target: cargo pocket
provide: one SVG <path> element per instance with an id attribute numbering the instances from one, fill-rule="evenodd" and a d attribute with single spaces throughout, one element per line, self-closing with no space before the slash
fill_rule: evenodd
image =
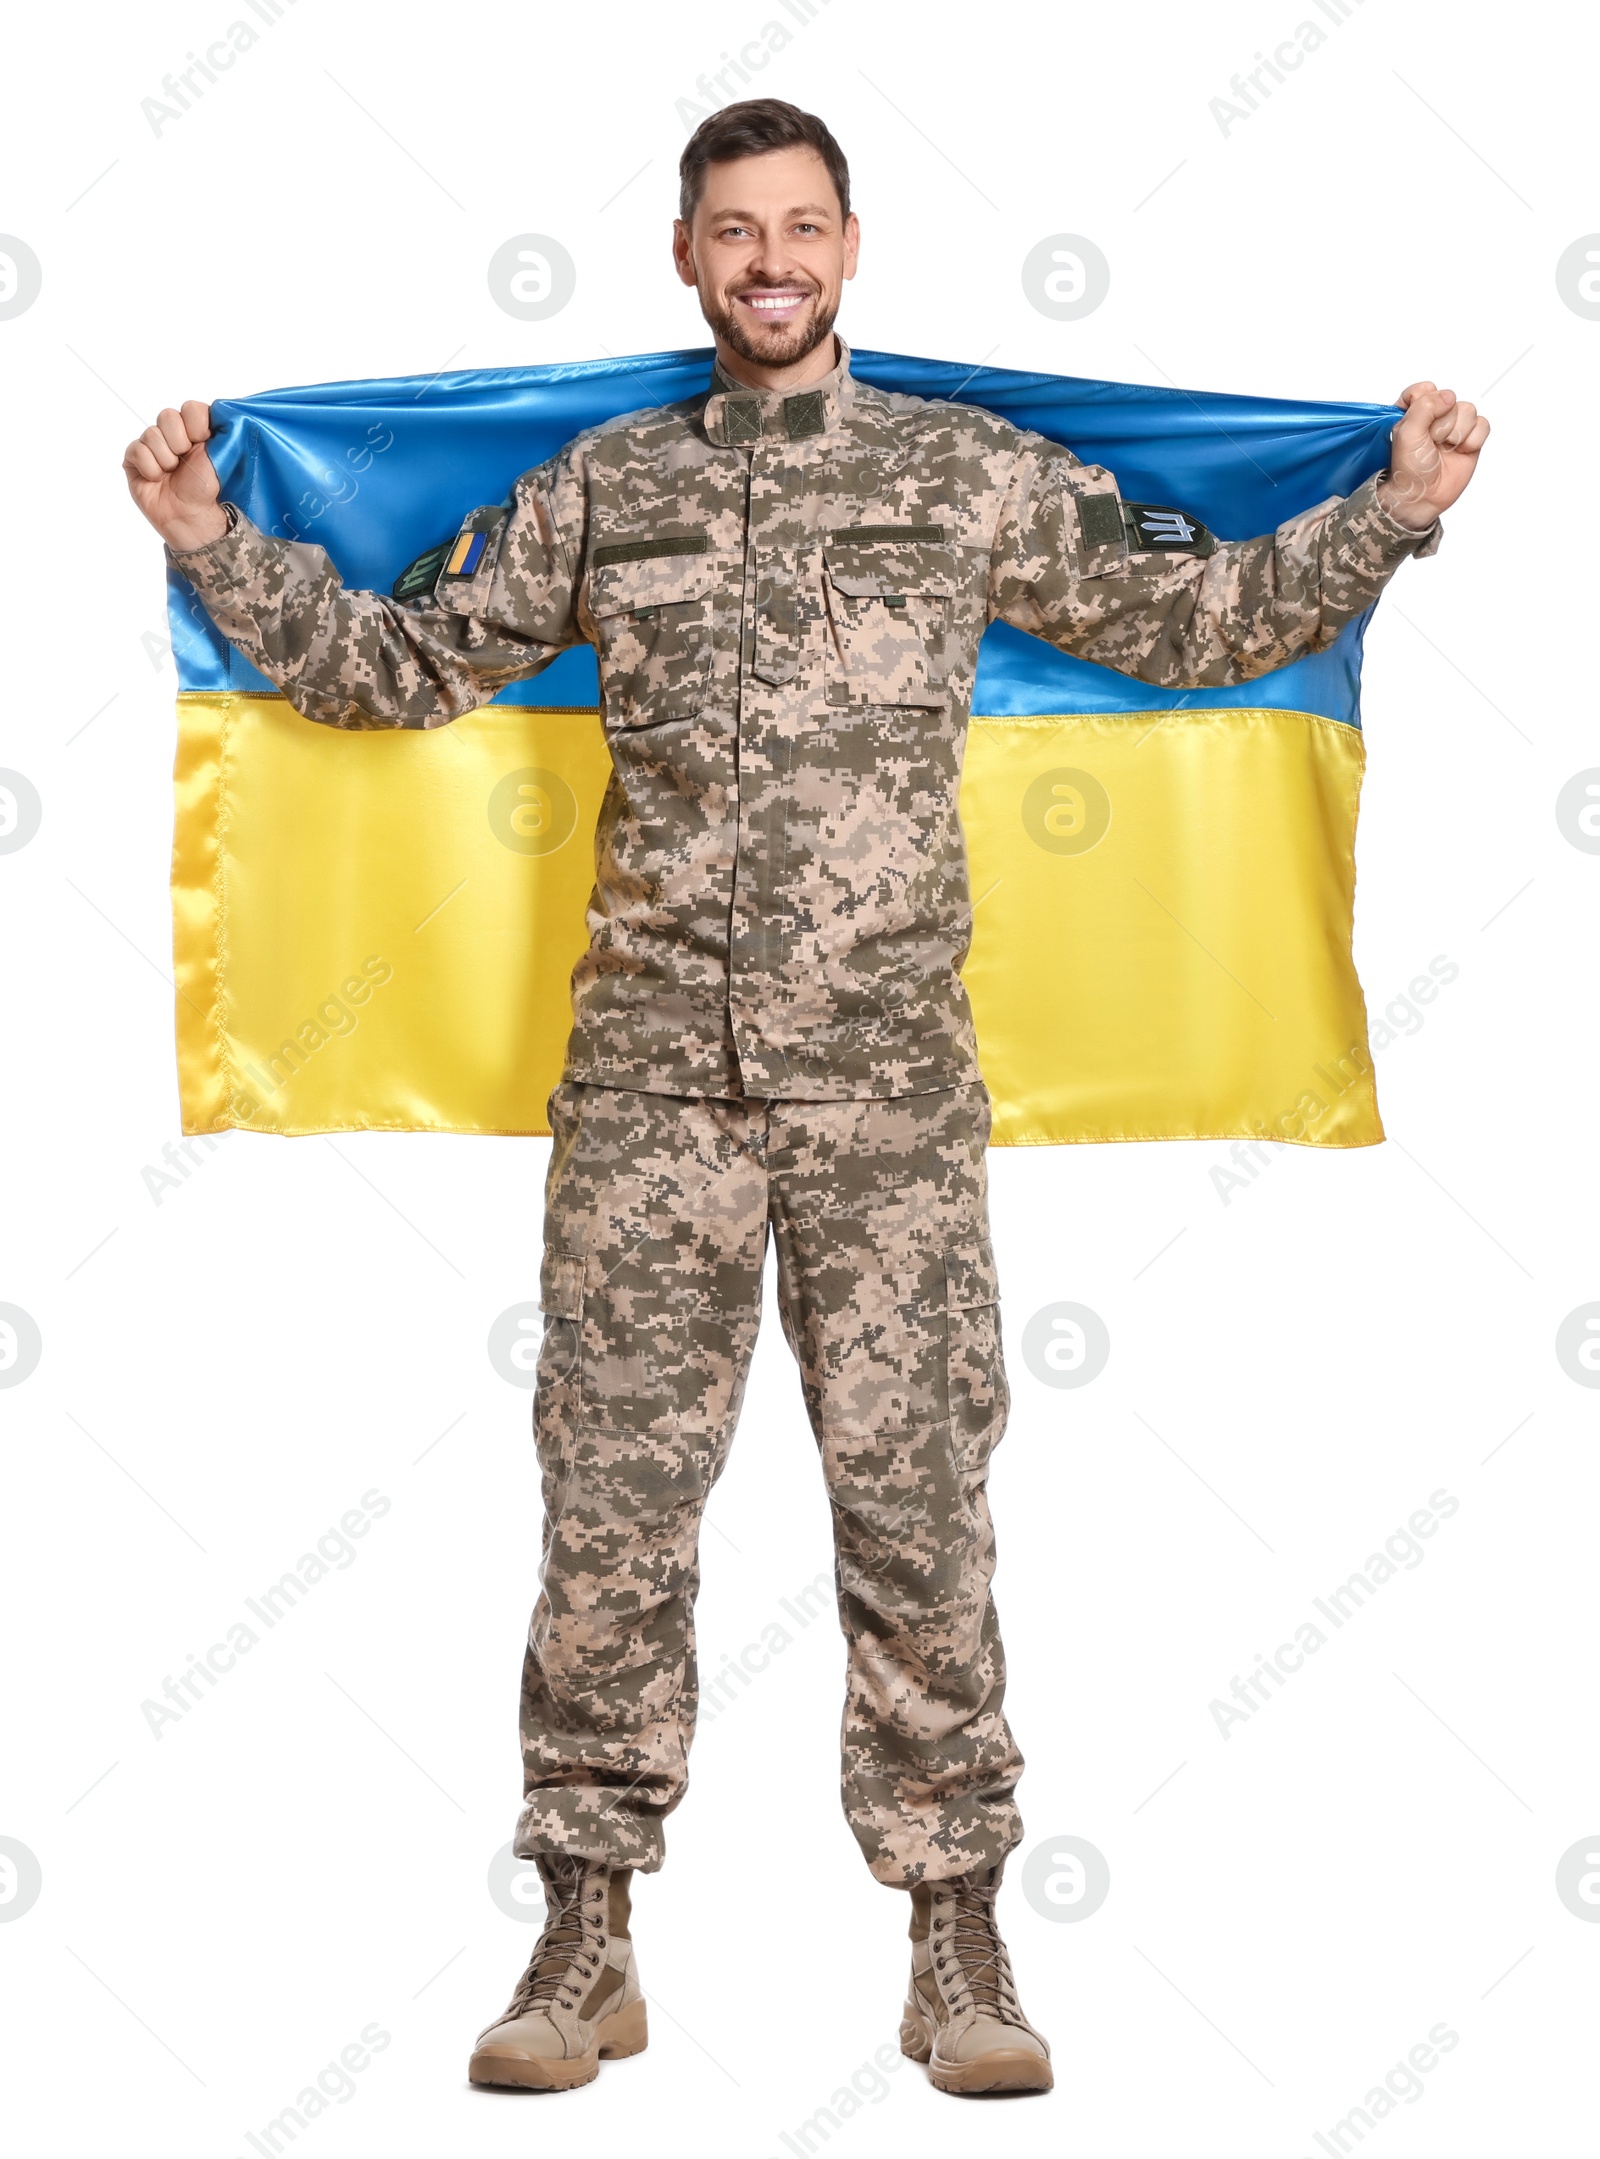
<path id="1" fill-rule="evenodd" d="M 830 706 L 856 707 L 941 706 L 946 702 L 953 614 L 958 585 L 957 556 L 943 540 L 943 527 L 929 525 L 835 530 L 823 536 L 827 649 L 825 698 Z"/>
<path id="2" fill-rule="evenodd" d="M 579 1377 L 585 1263 L 582 1256 L 547 1247 L 542 1258 L 540 1306 L 545 1323 L 538 1356 L 537 1377 L 540 1388 L 571 1380 L 575 1385 Z"/>
<path id="3" fill-rule="evenodd" d="M 584 1257 L 547 1246 L 542 1257 L 540 1306 L 544 1319 L 537 1360 L 532 1415 L 534 1439 L 543 1479 L 543 1495 L 547 1519 L 552 1524 L 562 1511 L 575 1460 L 576 1430 L 580 1409 Z"/>
<path id="4" fill-rule="evenodd" d="M 624 543 L 596 549 L 589 572 L 587 608 L 593 622 L 607 726 L 622 729 L 696 717 L 709 690 L 712 664 L 712 594 L 723 569 L 702 551 L 687 552 L 693 542 Z"/>
<path id="5" fill-rule="evenodd" d="M 1009 1406 L 1009 1390 L 1004 1368 L 999 1319 L 998 1284 L 990 1242 L 981 1239 L 947 1249 L 945 1256 L 948 1401 L 952 1442 L 961 1471 L 969 1480 L 982 1481 L 991 1453 L 1004 1428 Z"/>

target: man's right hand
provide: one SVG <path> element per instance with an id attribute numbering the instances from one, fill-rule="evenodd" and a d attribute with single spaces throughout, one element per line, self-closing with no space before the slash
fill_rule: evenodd
<path id="1" fill-rule="evenodd" d="M 128 446 L 122 463 L 135 504 L 175 552 L 195 548 L 222 537 L 229 525 L 219 500 L 219 481 L 205 446 L 211 435 L 210 407 L 190 400 L 179 409 L 165 408 L 154 424 Z"/>

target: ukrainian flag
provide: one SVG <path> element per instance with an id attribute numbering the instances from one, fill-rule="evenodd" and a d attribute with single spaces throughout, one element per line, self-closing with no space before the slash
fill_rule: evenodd
<path id="1" fill-rule="evenodd" d="M 1160 692 L 998 624 L 983 639 L 961 800 L 976 908 L 966 971 L 998 1144 L 1255 1136 L 1333 1147 L 1382 1139 L 1351 941 L 1355 834 L 1364 752 L 1358 704 L 1364 617 L 1327 649 L 1236 689 Z M 180 681 L 173 884 L 178 1055 L 184 1130 L 540 1132 L 570 1023 L 569 976 L 585 943 L 594 822 L 608 772 L 593 654 L 584 648 L 441 730 L 347 733 L 305 721 L 221 636 L 185 580 L 170 577 L 170 623 Z M 348 585 L 388 591 L 404 566 L 586 426 L 704 389 L 711 355 L 702 351 L 283 390 L 212 407 L 221 487 L 267 533 L 324 546 Z M 1263 532 L 1384 467 L 1396 410 L 1172 391 L 854 352 L 854 371 L 883 388 L 980 405 L 1112 469 L 1126 499 L 1178 507 L 1227 540 Z"/>

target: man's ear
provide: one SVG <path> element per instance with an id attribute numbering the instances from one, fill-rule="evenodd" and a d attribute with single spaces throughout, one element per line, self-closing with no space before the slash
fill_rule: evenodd
<path id="1" fill-rule="evenodd" d="M 689 229 L 682 218 L 674 219 L 673 255 L 676 268 L 682 282 L 691 287 L 698 283 L 692 252 L 692 241 Z"/>
<path id="2" fill-rule="evenodd" d="M 860 244 L 860 225 L 856 215 L 853 211 L 846 219 L 843 230 L 844 254 L 842 276 L 847 280 L 854 278 L 857 268 Z"/>

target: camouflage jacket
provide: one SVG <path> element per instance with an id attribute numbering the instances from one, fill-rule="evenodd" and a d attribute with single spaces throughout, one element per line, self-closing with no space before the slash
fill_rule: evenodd
<path id="1" fill-rule="evenodd" d="M 997 618 L 1162 688 L 1238 683 L 1324 645 L 1373 600 L 1402 559 L 1437 544 L 1392 520 L 1369 482 L 1247 543 L 1215 544 L 1203 531 L 1155 534 L 1124 509 L 1113 474 L 979 409 L 882 392 L 853 378 L 843 343 L 836 371 L 800 393 L 753 392 L 716 373 L 707 394 L 597 426 L 517 481 L 507 502 L 471 511 L 454 539 L 413 565 L 390 597 L 345 589 L 323 549 L 267 538 L 240 515 L 218 542 L 172 556 L 221 630 L 311 720 L 357 729 L 445 725 L 581 641 L 596 647 L 613 773 L 597 824 L 589 949 L 576 968 L 565 1078 L 674 1094 L 834 1099 L 928 1091 L 977 1076 L 970 1008 L 960 978 L 972 916 L 957 796 L 979 639 Z"/>

